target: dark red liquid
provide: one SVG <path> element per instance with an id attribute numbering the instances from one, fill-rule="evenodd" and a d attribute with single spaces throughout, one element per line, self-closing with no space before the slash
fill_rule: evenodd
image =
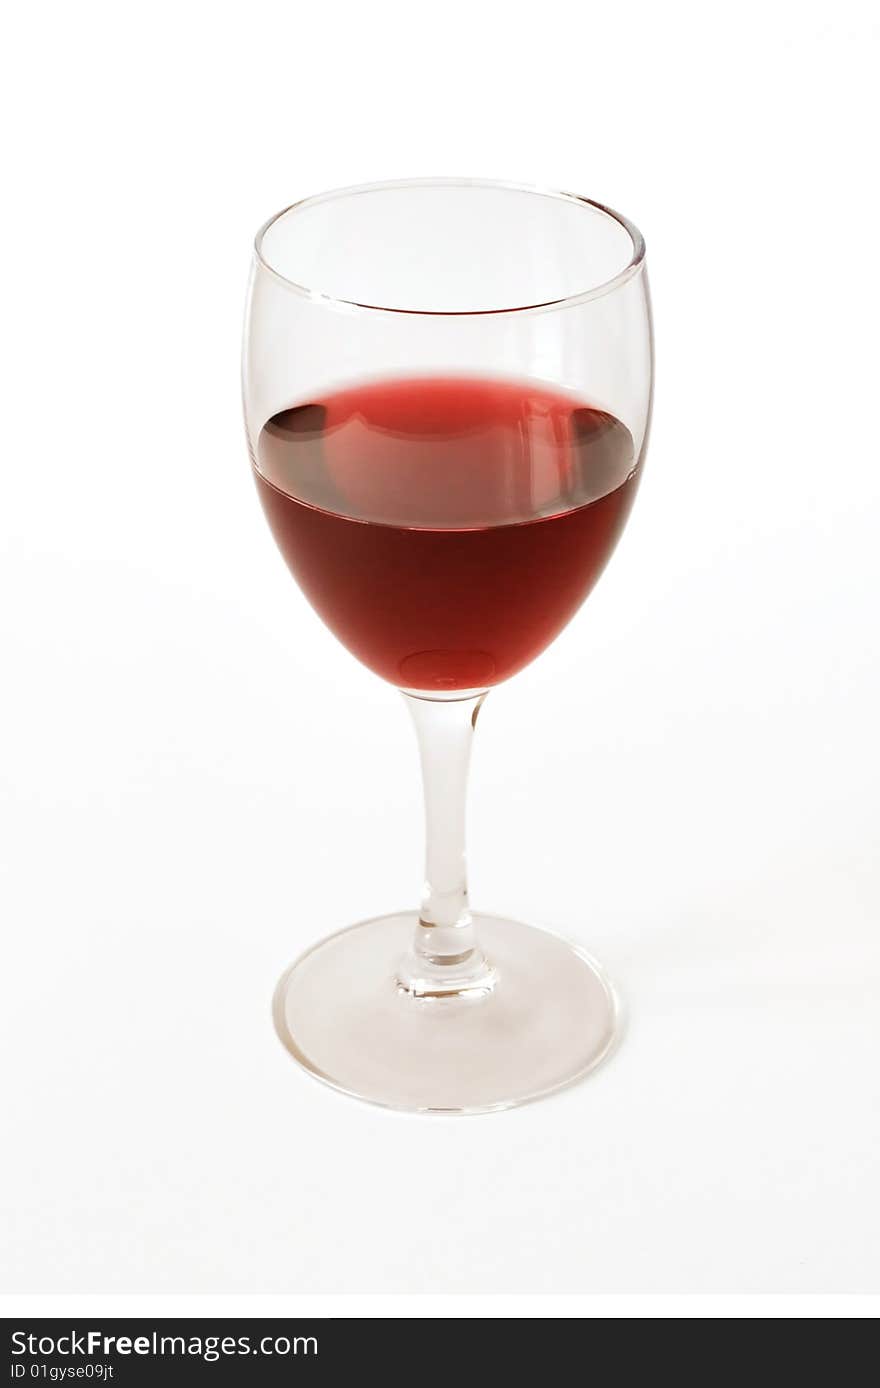
<path id="1" fill-rule="evenodd" d="M 479 688 L 504 680 L 532 660 L 562 629 L 590 591 L 611 553 L 627 517 L 638 481 L 632 436 L 613 416 L 531 383 L 470 379 L 404 379 L 357 386 L 274 415 L 258 439 L 256 480 L 263 505 L 279 547 L 304 592 L 329 627 L 361 661 L 395 685 L 427 691 Z"/>

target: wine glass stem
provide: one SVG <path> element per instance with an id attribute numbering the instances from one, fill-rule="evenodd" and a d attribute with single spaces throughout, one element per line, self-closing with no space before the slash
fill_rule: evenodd
<path id="1" fill-rule="evenodd" d="M 474 990 L 486 991 L 494 981 L 490 967 L 478 947 L 468 901 L 465 846 L 465 808 L 468 771 L 476 718 L 487 692 L 483 691 L 458 698 L 434 699 L 403 693 L 416 728 L 423 774 L 426 840 L 425 878 L 421 906 L 411 953 L 401 965 L 398 979 L 408 990 L 430 996 Z"/>

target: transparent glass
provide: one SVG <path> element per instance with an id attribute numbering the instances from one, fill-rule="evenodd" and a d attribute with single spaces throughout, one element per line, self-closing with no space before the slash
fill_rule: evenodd
<path id="1" fill-rule="evenodd" d="M 508 184 L 457 180 L 420 180 L 342 190 L 296 204 L 270 220 L 258 234 L 247 304 L 243 367 L 246 428 L 255 481 L 270 527 L 291 571 L 324 621 L 353 654 L 404 694 L 418 737 L 425 793 L 426 865 L 421 906 L 348 927 L 314 946 L 287 970 L 276 989 L 273 1012 L 280 1039 L 305 1069 L 341 1091 L 393 1108 L 449 1113 L 489 1111 L 537 1098 L 582 1077 L 610 1053 L 617 1028 L 614 994 L 600 968 L 580 948 L 538 928 L 470 911 L 465 870 L 465 796 L 472 737 L 486 693 L 533 659 L 563 628 L 592 588 L 613 549 L 635 496 L 647 442 L 654 371 L 650 308 L 642 236 L 626 218 L 583 197 Z"/>

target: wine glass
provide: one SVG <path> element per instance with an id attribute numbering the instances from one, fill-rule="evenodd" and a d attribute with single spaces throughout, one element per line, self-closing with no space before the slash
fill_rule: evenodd
<path id="1" fill-rule="evenodd" d="M 652 391 L 652 331 L 642 235 L 626 218 L 584 197 L 507 183 L 430 179 L 361 186 L 307 199 L 274 216 L 257 234 L 246 316 L 243 377 L 247 436 L 259 497 L 282 555 L 313 607 L 354 656 L 403 693 L 419 738 L 426 811 L 426 869 L 421 907 L 353 924 L 313 946 L 284 973 L 273 1000 L 276 1029 L 289 1051 L 312 1075 L 349 1094 L 397 1109 L 459 1113 L 500 1109 L 545 1095 L 585 1075 L 609 1053 L 616 1030 L 615 996 L 600 968 L 578 947 L 534 926 L 470 911 L 465 873 L 464 802 L 472 735 L 486 692 L 527 664 L 560 632 L 590 591 L 614 547 L 634 500 L 647 441 Z"/>

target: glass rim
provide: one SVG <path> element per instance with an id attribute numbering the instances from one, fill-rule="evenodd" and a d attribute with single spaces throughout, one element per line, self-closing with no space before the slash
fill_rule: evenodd
<path id="1" fill-rule="evenodd" d="M 296 294 L 328 306 L 350 311 L 399 314 L 417 317 L 462 318 L 528 314 L 578 305 L 602 297 L 626 284 L 643 267 L 646 251 L 644 237 L 632 221 L 612 208 L 586 196 L 531 184 L 512 181 L 475 178 L 429 177 L 371 182 L 334 189 L 298 200 L 271 216 L 257 231 L 254 241 L 256 263 L 278 282 Z M 488 309 L 438 310 L 416 309 L 362 302 L 333 295 L 310 287 L 286 276 L 272 264 L 263 251 L 264 238 L 273 225 L 289 215 L 316 205 L 366 193 L 427 187 L 468 188 L 507 191 L 535 195 L 586 207 L 615 221 L 627 232 L 632 244 L 632 253 L 626 265 L 613 276 L 596 285 L 542 302 Z"/>

